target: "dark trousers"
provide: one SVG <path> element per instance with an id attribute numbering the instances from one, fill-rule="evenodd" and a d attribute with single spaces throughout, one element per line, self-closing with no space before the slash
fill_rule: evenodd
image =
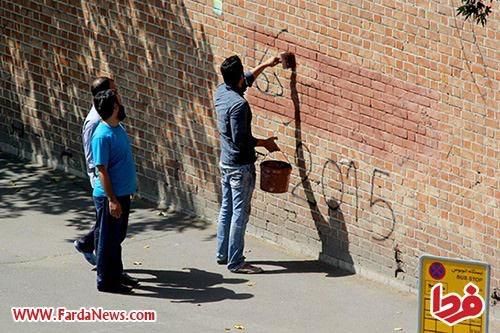
<path id="1" fill-rule="evenodd" d="M 96 221 L 97 221 L 92 227 L 89 232 L 77 240 L 78 244 L 78 247 L 81 251 L 90 253 L 94 251 L 96 247 L 98 239 L 97 238 L 95 234 L 95 230 L 99 228 L 98 223 L 99 221 L 96 215 Z"/>
<path id="2" fill-rule="evenodd" d="M 96 252 L 97 258 L 97 283 L 98 287 L 104 287 L 115 286 L 120 283 L 123 270 L 121 244 L 126 237 L 130 207 L 130 195 L 117 197 L 122 209 L 122 215 L 117 219 L 110 215 L 108 197 L 93 197 L 96 209 L 96 219 L 98 227 L 95 231 L 96 242 L 97 246 Z"/>
<path id="3" fill-rule="evenodd" d="M 95 236 L 95 230 L 99 228 L 98 223 L 95 223 L 92 227 L 89 232 L 77 240 L 78 245 L 78 249 L 83 252 L 92 253 L 96 249 L 97 245 L 97 239 Z M 98 177 L 95 173 L 95 169 L 94 168 L 87 172 L 89 177 L 92 189 L 94 188 L 95 182 Z M 97 216 L 95 221 L 98 221 Z"/>

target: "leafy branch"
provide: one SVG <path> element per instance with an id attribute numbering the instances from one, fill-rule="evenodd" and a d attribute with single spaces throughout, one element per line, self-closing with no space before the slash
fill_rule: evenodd
<path id="1" fill-rule="evenodd" d="M 476 24 L 481 24 L 483 27 L 487 22 L 487 18 L 491 11 L 492 4 L 493 0 L 489 0 L 489 5 L 485 4 L 483 0 L 462 0 L 462 6 L 457 8 L 457 15 L 461 15 L 465 17 L 465 21 L 472 17 Z"/>

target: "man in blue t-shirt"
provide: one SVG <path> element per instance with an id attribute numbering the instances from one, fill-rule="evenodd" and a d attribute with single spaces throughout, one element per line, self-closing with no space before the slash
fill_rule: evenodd
<path id="1" fill-rule="evenodd" d="M 257 139 L 253 136 L 251 127 L 252 113 L 248 102 L 244 97 L 245 90 L 249 87 L 265 68 L 276 66 L 281 60 L 275 56 L 248 72 L 244 72 L 240 58 L 235 55 L 224 60 L 220 68 L 224 81 L 216 90 L 214 98 L 215 109 L 217 114 L 217 125 L 220 136 L 221 148 L 220 166 L 222 181 L 222 201 L 218 219 L 216 261 L 220 264 L 226 264 L 230 272 L 248 274 L 261 273 L 262 269 L 245 262 L 244 251 L 244 236 L 250 213 L 250 204 L 255 184 L 256 174 L 254 165 L 256 158 L 255 146 L 265 147 L 270 152 L 280 150 L 274 141 L 278 138 Z"/>
<path id="2" fill-rule="evenodd" d="M 96 220 L 98 227 L 96 231 L 97 243 L 97 287 L 99 291 L 121 293 L 131 292 L 132 287 L 123 282 L 123 267 L 121 255 L 121 244 L 126 236 L 130 207 L 130 197 L 137 189 L 135 164 L 132 155 L 131 145 L 127 134 L 120 122 L 124 117 L 124 110 L 119 101 L 118 96 L 112 89 L 98 92 L 94 98 L 94 105 L 102 120 L 96 128 L 92 138 L 92 151 L 94 163 L 98 176 L 95 180 L 93 192 L 93 197 L 96 209 Z"/>
<path id="3" fill-rule="evenodd" d="M 82 140 L 85 157 L 86 168 L 92 189 L 93 190 L 95 180 L 97 176 L 92 154 L 91 141 L 94 132 L 101 120 L 100 117 L 93 104 L 84 121 L 82 132 Z M 96 240 L 95 237 L 95 231 L 98 227 L 95 223 L 89 232 L 73 242 L 77 251 L 83 254 L 84 257 L 91 265 L 96 266 L 96 258 L 94 253 Z M 117 89 L 114 80 L 108 77 L 98 77 L 91 83 L 91 92 L 93 97 L 101 91 L 111 89 L 117 93 Z"/>

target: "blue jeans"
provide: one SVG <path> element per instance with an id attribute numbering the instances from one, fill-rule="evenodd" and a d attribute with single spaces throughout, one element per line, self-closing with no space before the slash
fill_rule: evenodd
<path id="1" fill-rule="evenodd" d="M 254 164 L 249 164 L 239 167 L 221 167 L 222 199 L 221 207 L 219 215 L 217 231 L 217 251 L 216 255 L 218 260 L 227 261 L 229 270 L 235 270 L 244 263 L 244 236 L 250 213 L 252 193 L 255 187 L 255 182 L 256 176 Z"/>
<path id="2" fill-rule="evenodd" d="M 78 248 L 83 252 L 91 253 L 95 251 L 97 243 L 97 239 L 95 236 L 95 231 L 99 228 L 97 214 L 96 216 L 96 223 L 92 227 L 89 232 L 77 240 L 78 244 Z M 88 174 L 92 190 L 94 187 L 96 177 L 98 178 L 93 171 L 89 171 Z"/>
<path id="3" fill-rule="evenodd" d="M 78 244 L 78 248 L 83 252 L 92 253 L 96 248 L 97 243 L 97 239 L 95 236 L 95 231 L 99 228 L 97 214 L 96 216 L 96 223 L 92 227 L 89 232 L 77 240 Z M 90 181 L 90 183 L 93 190 L 95 182 L 96 177 L 98 178 L 93 171 L 89 171 L 88 174 Z"/>
<path id="4" fill-rule="evenodd" d="M 97 223 L 97 228 L 95 231 L 97 250 L 96 248 L 97 264 L 97 283 L 98 287 L 112 287 L 120 284 L 123 271 L 121 244 L 126 237 L 130 207 L 130 195 L 117 197 L 122 209 L 121 217 L 117 219 L 110 215 L 108 197 L 93 197 L 96 209 Z"/>

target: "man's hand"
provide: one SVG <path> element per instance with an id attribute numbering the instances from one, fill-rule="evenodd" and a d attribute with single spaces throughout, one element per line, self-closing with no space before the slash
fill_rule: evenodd
<path id="1" fill-rule="evenodd" d="M 274 142 L 279 138 L 275 137 L 271 137 L 264 140 L 263 141 L 263 147 L 267 149 L 270 153 L 280 150 L 276 143 Z"/>
<path id="2" fill-rule="evenodd" d="M 265 68 L 269 67 L 273 67 L 277 65 L 277 64 L 281 62 L 281 58 L 276 56 L 269 58 L 268 60 L 262 63 L 252 70 L 251 71 L 255 79 L 262 73 Z"/>
<path id="3" fill-rule="evenodd" d="M 272 57 L 268 59 L 264 64 L 269 67 L 273 67 L 282 62 L 280 57 Z"/>
<path id="4" fill-rule="evenodd" d="M 110 213 L 113 217 L 118 219 L 122 213 L 122 208 L 113 191 L 110 178 L 105 165 L 97 165 L 96 167 L 98 170 L 99 177 L 101 181 L 104 190 L 107 196 L 109 204 L 108 203 Z"/>
<path id="5" fill-rule="evenodd" d="M 109 207 L 110 213 L 113 217 L 117 219 L 120 218 L 121 214 L 122 214 L 122 210 L 121 206 L 119 202 L 116 198 L 112 198 L 114 199 L 109 199 Z"/>

